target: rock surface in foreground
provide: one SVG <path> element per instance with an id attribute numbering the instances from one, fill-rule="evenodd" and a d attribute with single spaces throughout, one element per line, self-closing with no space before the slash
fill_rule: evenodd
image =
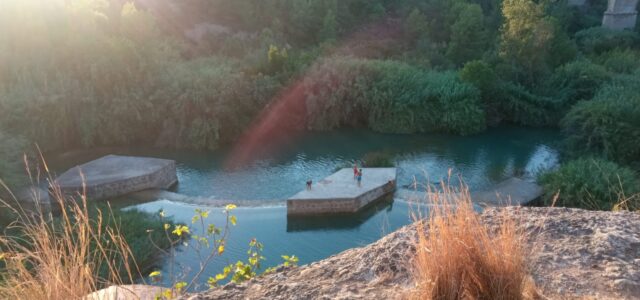
<path id="1" fill-rule="evenodd" d="M 636 299 L 640 296 L 640 214 L 628 212 L 597 212 L 574 209 L 554 208 L 531 208 L 510 207 L 502 209 L 488 209 L 481 216 L 490 227 L 496 227 L 503 209 L 509 215 L 514 217 L 521 228 L 532 234 L 529 242 L 532 253 L 530 257 L 532 276 L 543 294 L 551 298 Z M 413 285 L 410 275 L 409 260 L 414 252 L 415 226 L 409 225 L 368 246 L 351 249 L 321 261 L 296 268 L 287 268 L 239 285 L 231 284 L 212 290 L 183 297 L 190 300 L 217 299 L 397 299 L 408 293 Z"/>

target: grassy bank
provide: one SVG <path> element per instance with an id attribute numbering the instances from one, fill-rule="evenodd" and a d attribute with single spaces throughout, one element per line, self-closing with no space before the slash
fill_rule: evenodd
<path id="1" fill-rule="evenodd" d="M 27 299 L 64 299 L 79 298 L 98 289 L 115 284 L 129 284 L 139 280 L 162 260 L 158 247 L 167 248 L 171 246 L 165 237 L 164 227 L 167 223 L 173 226 L 169 220 L 160 221 L 159 217 L 133 210 L 127 211 L 115 210 L 106 204 L 95 205 L 83 198 L 76 201 L 56 195 L 53 204 L 55 211 L 52 215 L 46 209 L 24 210 L 20 207 L 3 201 L 2 219 L 0 238 L 0 251 L 2 266 L 0 270 L 0 298 Z"/>

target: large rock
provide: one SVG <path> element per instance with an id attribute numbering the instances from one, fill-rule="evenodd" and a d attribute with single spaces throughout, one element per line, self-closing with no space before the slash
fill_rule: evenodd
<path id="1" fill-rule="evenodd" d="M 532 250 L 529 259 L 533 278 L 542 294 L 551 298 L 576 299 L 637 299 L 640 294 L 640 214 L 628 212 L 595 212 L 576 209 L 507 207 L 487 209 L 483 212 L 482 219 L 491 228 L 495 228 L 504 212 L 516 219 L 520 227 L 531 234 L 528 248 Z M 231 284 L 205 292 L 184 296 L 183 299 L 197 300 L 214 299 L 400 299 L 413 287 L 410 269 L 411 259 L 415 250 L 416 226 L 410 225 L 399 230 L 368 246 L 351 249 L 321 261 L 296 268 L 283 268 L 273 273 L 239 285 Z"/>
<path id="2" fill-rule="evenodd" d="M 55 182 L 63 194 L 76 195 L 83 193 L 83 186 L 86 186 L 86 197 L 96 200 L 110 198 L 148 189 L 166 189 L 177 183 L 176 166 L 175 161 L 155 158 L 108 155 L 98 159 L 70 169 L 57 178 Z"/>

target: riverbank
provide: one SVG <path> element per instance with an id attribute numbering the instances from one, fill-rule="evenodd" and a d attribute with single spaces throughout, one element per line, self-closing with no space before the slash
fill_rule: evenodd
<path id="1" fill-rule="evenodd" d="M 486 209 L 480 217 L 491 229 L 498 225 L 502 211 L 516 219 L 518 226 L 531 235 L 528 241 L 530 252 L 529 265 L 533 279 L 543 296 L 553 298 L 582 299 L 632 299 L 640 293 L 640 214 L 632 212 L 601 212 L 560 208 L 535 208 L 509 207 Z M 280 268 L 275 272 L 238 285 L 231 284 L 201 293 L 187 295 L 182 298 L 192 300 L 221 299 L 398 299 L 410 291 L 413 285 L 410 273 L 410 260 L 415 250 L 416 226 L 410 224 L 365 247 L 351 249 L 323 260 L 296 268 Z"/>

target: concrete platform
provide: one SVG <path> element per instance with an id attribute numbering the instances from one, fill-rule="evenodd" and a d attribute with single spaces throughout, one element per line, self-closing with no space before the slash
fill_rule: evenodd
<path id="1" fill-rule="evenodd" d="M 60 187 L 62 193 L 69 195 L 77 195 L 83 191 L 83 181 L 86 186 L 86 196 L 93 200 L 97 200 L 121 196 L 130 193 L 150 189 L 166 189 L 177 183 L 176 166 L 175 161 L 155 158 L 108 155 L 98 159 L 79 166 L 74 167 L 64 173 L 55 180 L 55 184 Z"/>
<path id="2" fill-rule="evenodd" d="M 486 206 L 515 206 L 526 205 L 542 196 L 543 192 L 543 188 L 534 182 L 529 181 L 514 177 L 512 177 L 495 185 L 488 189 L 480 191 L 470 191 L 470 197 L 475 204 Z M 396 197 L 409 201 L 425 201 L 428 197 L 427 192 L 419 191 L 415 191 L 408 189 L 401 189 L 396 193 Z"/>
<path id="3" fill-rule="evenodd" d="M 543 188 L 536 183 L 513 177 L 497 184 L 491 188 L 485 191 L 471 192 L 471 197 L 474 202 L 491 206 L 496 206 L 525 205 L 541 197 L 543 193 Z"/>
<path id="4" fill-rule="evenodd" d="M 315 181 L 311 189 L 301 191 L 287 200 L 287 215 L 309 215 L 328 214 L 353 213 L 357 212 L 369 204 L 394 191 L 396 184 L 396 168 L 364 168 L 361 185 L 359 186 L 353 176 L 353 170 L 349 168 L 344 168 L 320 181 Z M 304 187 L 304 181 L 300 185 Z"/>

